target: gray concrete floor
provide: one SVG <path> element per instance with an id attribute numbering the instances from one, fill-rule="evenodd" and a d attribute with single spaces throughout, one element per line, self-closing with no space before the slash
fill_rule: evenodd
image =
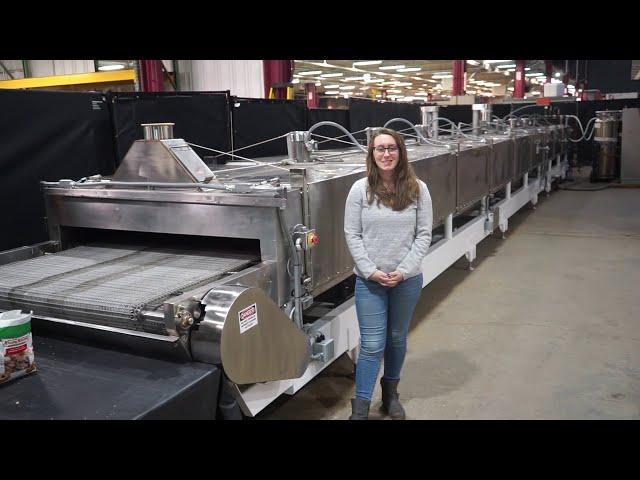
<path id="1" fill-rule="evenodd" d="M 640 189 L 609 188 L 601 191 L 555 191 L 547 198 L 542 194 L 536 210 L 526 206 L 512 217 L 505 240 L 489 236 L 478 247 L 474 271 L 467 271 L 465 259 L 457 262 L 424 289 L 412 321 L 405 364 L 399 390 L 409 419 L 640 419 Z M 282 396 L 258 415 L 258 419 L 348 419 L 354 388 L 353 365 L 345 354 L 294 396 Z M 380 388 L 376 386 L 370 418 L 379 420 Z"/>

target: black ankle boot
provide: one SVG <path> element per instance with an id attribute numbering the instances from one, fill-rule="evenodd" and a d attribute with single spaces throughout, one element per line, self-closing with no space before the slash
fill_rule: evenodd
<path id="1" fill-rule="evenodd" d="M 349 418 L 349 420 L 368 420 L 368 416 L 370 404 L 370 401 L 357 397 L 356 397 L 351 400 L 352 408 L 352 414 Z"/>
<path id="2" fill-rule="evenodd" d="M 381 380 L 382 392 L 382 401 L 383 403 L 382 408 L 383 412 L 389 415 L 394 420 L 405 420 L 406 416 L 405 411 L 399 400 L 399 395 L 397 392 L 397 387 L 400 380 L 390 380 L 382 378 Z"/>

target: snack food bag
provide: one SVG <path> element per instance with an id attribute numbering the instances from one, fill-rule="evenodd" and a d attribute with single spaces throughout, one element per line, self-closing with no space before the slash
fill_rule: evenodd
<path id="1" fill-rule="evenodd" d="M 27 374 L 36 371 L 36 365 L 34 361 L 34 355 L 32 343 L 31 324 L 31 313 L 22 313 L 21 310 L 14 310 L 0 313 L 0 384 Z"/>

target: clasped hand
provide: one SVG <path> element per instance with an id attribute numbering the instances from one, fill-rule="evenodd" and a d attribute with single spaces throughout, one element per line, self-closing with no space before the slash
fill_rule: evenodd
<path id="1" fill-rule="evenodd" d="M 395 271 L 388 273 L 383 272 L 377 269 L 368 279 L 379 283 L 385 287 L 391 288 L 396 286 L 396 285 L 404 280 L 404 276 L 400 271 Z"/>

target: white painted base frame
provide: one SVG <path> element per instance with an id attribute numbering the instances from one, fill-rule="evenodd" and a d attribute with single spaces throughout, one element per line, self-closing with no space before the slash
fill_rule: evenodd
<path id="1" fill-rule="evenodd" d="M 504 233 L 508 227 L 508 218 L 530 202 L 535 205 L 538 199 L 538 194 L 545 185 L 539 178 L 530 181 L 525 173 L 523 185 L 517 192 L 511 194 L 511 183 L 506 186 L 506 198 L 494 206 L 487 212 L 466 223 L 458 229 L 452 231 L 452 214 L 445 220 L 445 237 L 431 246 L 422 264 L 423 278 L 423 288 L 463 256 L 467 257 L 470 267 L 476 255 L 476 245 L 492 233 L 494 222 L 497 221 L 499 229 Z M 236 397 L 244 414 L 253 417 L 282 394 L 294 394 L 346 351 L 354 361 L 356 359 L 359 345 L 359 334 L 354 297 L 324 316 L 313 324 L 311 331 L 318 331 L 324 334 L 325 338 L 334 340 L 334 357 L 326 362 L 312 361 L 301 378 L 253 384 L 248 386 L 236 387 Z M 558 162 L 550 178 L 563 175 L 567 166 Z"/>

